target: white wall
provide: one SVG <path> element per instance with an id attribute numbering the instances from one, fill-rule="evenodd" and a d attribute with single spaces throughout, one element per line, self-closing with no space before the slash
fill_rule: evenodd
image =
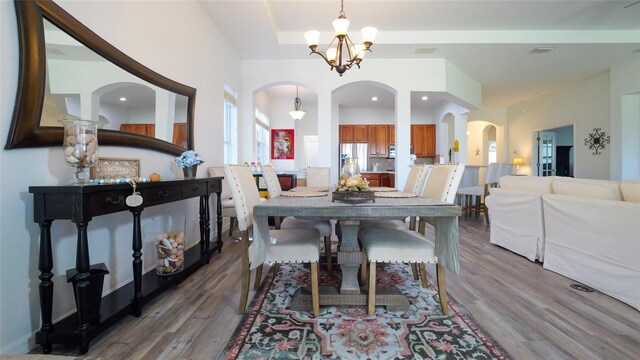
<path id="1" fill-rule="evenodd" d="M 358 124 L 395 124 L 395 109 L 393 108 L 384 109 L 372 108 L 346 108 L 340 107 L 339 112 L 339 125 Z"/>
<path id="2" fill-rule="evenodd" d="M 75 17 L 112 44 L 141 63 L 172 79 L 196 88 L 197 94 L 195 113 L 195 149 L 204 157 L 206 166 L 222 163 L 222 131 L 223 105 L 223 86 L 225 82 L 237 89 L 241 89 L 240 60 L 197 2 L 97 2 L 55 1 Z M 33 343 L 33 333 L 40 327 L 38 264 L 39 228 L 33 221 L 33 197 L 28 192 L 28 185 L 53 185 L 70 181 L 72 169 L 62 162 L 61 146 L 46 148 L 0 150 L 0 319 L 0 353 L 25 353 Z M 112 273 L 106 277 L 105 291 L 131 280 L 131 214 L 119 213 L 95 218 L 89 225 L 91 263 L 105 262 Z M 0 63 L 0 143 L 5 144 L 16 94 L 18 73 L 18 51 L 17 28 L 13 1 L 0 1 L 0 41 L 2 48 Z M 75 266 L 75 227 L 67 221 L 55 221 L 52 227 L 54 270 L 54 320 L 74 311 L 72 289 L 64 279 L 65 270 Z M 101 157 L 141 158 L 141 174 L 146 175 L 156 171 L 165 179 L 182 178 L 173 162 L 174 156 L 157 152 L 131 148 L 101 146 Z M 158 214 L 186 215 L 187 219 L 187 236 L 191 245 L 197 241 L 198 199 L 144 209 L 143 219 Z M 152 252 L 147 241 L 143 247 L 145 267 L 152 265 Z M 206 167 L 201 165 L 198 176 L 205 177 Z M 153 16 L 149 16 L 149 8 L 153 8 Z"/>
<path id="3" fill-rule="evenodd" d="M 520 168 L 527 174 L 535 173 L 532 161 L 534 148 L 533 135 L 535 131 L 547 130 L 570 125 L 574 125 L 575 156 L 574 171 L 574 176 L 578 178 L 605 179 L 610 179 L 610 159 L 612 147 L 608 145 L 601 155 L 592 155 L 592 151 L 583 144 L 584 140 L 594 128 L 601 128 L 607 135 L 611 134 L 610 121 L 609 92 L 610 94 L 609 71 L 574 84 L 556 92 L 542 96 L 527 102 L 508 108 L 508 149 L 518 149 L 526 164 Z"/>
<path id="4" fill-rule="evenodd" d="M 507 124 L 507 108 L 487 107 L 477 110 L 468 112 L 468 120 L 467 129 L 469 132 L 467 147 L 467 154 L 468 164 L 473 165 L 487 165 L 487 155 L 482 132 L 485 127 L 490 124 L 496 127 L 497 162 L 511 162 L 515 156 L 514 151 L 521 151 L 517 148 L 508 148 L 506 134 Z M 480 149 L 480 156 L 475 156 L 475 149 Z"/>
<path id="5" fill-rule="evenodd" d="M 640 58 L 611 68 L 610 114 L 611 118 L 611 146 L 610 159 L 611 165 L 610 174 L 611 178 L 617 180 L 640 179 Z"/>
<path id="6" fill-rule="evenodd" d="M 451 88 L 461 102 L 477 108 L 481 105 L 480 84 L 463 74 L 444 59 L 375 59 L 369 58 L 361 64 L 362 69 L 350 69 L 342 78 L 327 69 L 326 64 L 316 58 L 305 60 L 242 60 L 244 96 L 249 98 L 253 92 L 271 84 L 286 83 L 297 83 L 310 89 L 318 95 L 318 133 L 320 145 L 319 152 L 322 157 L 319 162 L 322 166 L 332 166 L 332 179 L 337 179 L 338 165 L 338 111 L 331 105 L 331 95 L 334 90 L 352 82 L 363 81 L 372 81 L 387 86 L 389 91 L 396 93 L 396 135 L 409 134 L 411 121 L 410 98 L 411 91 L 427 91 L 446 92 Z M 396 144 L 396 183 L 401 189 L 409 169 L 409 142 Z M 246 133 L 254 126 L 250 114 L 253 108 L 251 104 L 243 104 L 239 110 L 241 132 Z M 254 139 L 247 137 L 241 147 L 243 153 L 252 154 Z M 447 74 L 451 74 L 451 78 L 447 78 Z"/>

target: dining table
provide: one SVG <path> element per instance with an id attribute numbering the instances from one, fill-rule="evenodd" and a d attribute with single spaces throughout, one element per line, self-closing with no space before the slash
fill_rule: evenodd
<path id="1" fill-rule="evenodd" d="M 249 248 L 250 268 L 255 268 L 264 263 L 269 242 L 273 243 L 278 241 L 269 236 L 268 218 L 293 216 L 300 218 L 316 218 L 337 220 L 341 230 L 341 237 L 338 245 L 337 258 L 341 273 L 340 286 L 320 286 L 320 306 L 367 305 L 367 293 L 358 280 L 358 271 L 363 259 L 363 254 L 358 241 L 359 224 L 361 220 L 401 219 L 415 216 L 423 218 L 430 218 L 429 222 L 435 226 L 435 252 L 439 264 L 454 273 L 459 273 L 460 267 L 458 256 L 458 241 L 459 235 L 458 220 L 461 213 L 461 207 L 454 204 L 421 197 L 394 198 L 376 197 L 374 202 L 359 203 L 355 204 L 337 201 L 332 201 L 331 191 L 322 195 L 317 194 L 306 196 L 281 196 L 270 199 L 255 206 L 253 210 L 253 243 Z M 376 304 L 385 305 L 388 311 L 405 311 L 410 307 L 407 298 L 395 287 L 378 287 Z M 311 294 L 308 287 L 302 287 L 295 292 L 290 306 L 291 310 L 306 310 L 311 308 Z"/>

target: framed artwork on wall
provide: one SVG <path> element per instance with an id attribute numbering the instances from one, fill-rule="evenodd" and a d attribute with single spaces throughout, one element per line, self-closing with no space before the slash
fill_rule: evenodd
<path id="1" fill-rule="evenodd" d="M 294 159 L 294 129 L 271 129 L 271 159 Z"/>

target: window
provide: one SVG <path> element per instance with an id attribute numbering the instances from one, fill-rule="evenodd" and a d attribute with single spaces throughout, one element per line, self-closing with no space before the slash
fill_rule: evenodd
<path id="1" fill-rule="evenodd" d="M 224 101 L 224 135 L 223 144 L 224 162 L 226 164 L 233 164 L 237 163 L 237 104 L 236 99 L 237 93 L 231 88 L 225 84 Z"/>
<path id="2" fill-rule="evenodd" d="M 497 146 L 495 141 L 489 141 L 488 144 L 488 164 L 495 163 L 497 162 Z"/>
<path id="3" fill-rule="evenodd" d="M 256 123 L 256 160 L 264 164 L 269 162 L 269 138 L 270 140 L 269 131 L 269 121 L 268 117 L 256 109 L 255 113 Z"/>

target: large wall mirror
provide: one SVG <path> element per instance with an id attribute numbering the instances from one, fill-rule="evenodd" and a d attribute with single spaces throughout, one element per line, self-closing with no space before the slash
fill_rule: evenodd
<path id="1" fill-rule="evenodd" d="M 17 0 L 15 4 L 17 13 L 20 53 L 20 71 L 16 105 L 5 149 L 45 146 L 57 146 L 62 144 L 62 127 L 58 120 L 68 118 L 79 118 L 100 121 L 99 141 L 101 145 L 130 146 L 156 150 L 177 155 L 188 149 L 193 149 L 193 114 L 196 90 L 171 80 L 153 71 L 124 54 L 94 33 L 50 0 L 23 1 Z"/>

